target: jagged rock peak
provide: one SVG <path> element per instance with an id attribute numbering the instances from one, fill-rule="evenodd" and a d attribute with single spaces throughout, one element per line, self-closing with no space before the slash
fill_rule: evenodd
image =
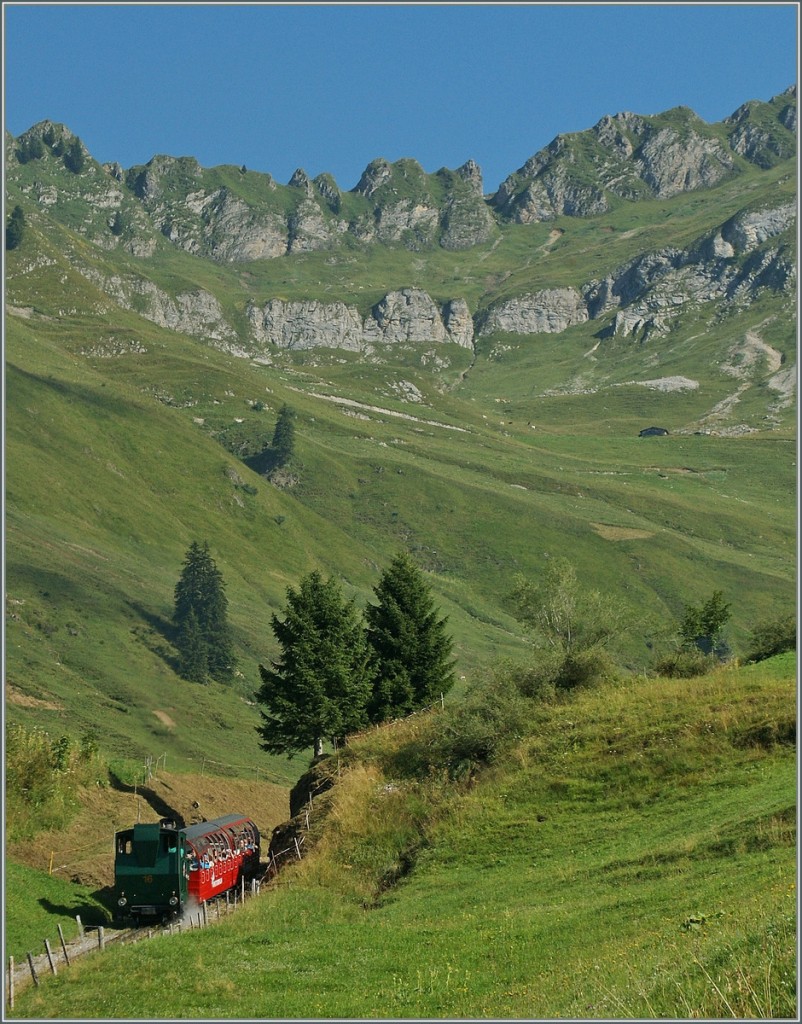
<path id="1" fill-rule="evenodd" d="M 312 186 L 312 182 L 305 170 L 301 168 L 297 168 L 289 180 L 288 185 L 292 187 L 304 188 L 307 192 L 311 191 Z"/>
<path id="2" fill-rule="evenodd" d="M 471 159 L 456 169 L 456 174 L 471 185 L 473 189 L 476 193 L 481 195 L 483 191 L 483 181 L 481 169 L 477 163 Z"/>
<path id="3" fill-rule="evenodd" d="M 385 181 L 389 179 L 392 173 L 392 169 L 390 163 L 386 160 L 382 158 L 377 158 L 368 164 L 354 190 L 356 192 L 366 196 L 371 196 Z"/>

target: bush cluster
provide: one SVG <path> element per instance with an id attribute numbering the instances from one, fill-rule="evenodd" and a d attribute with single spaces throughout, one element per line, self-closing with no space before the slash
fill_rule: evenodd
<path id="1" fill-rule="evenodd" d="M 10 839 L 23 834 L 29 835 L 44 828 L 61 827 L 67 823 L 78 806 L 78 791 L 81 786 L 105 781 L 106 771 L 98 755 L 97 743 L 89 733 L 77 740 L 64 734 L 54 739 L 41 729 L 26 730 L 22 725 L 10 725 L 6 732 L 6 797 Z"/>

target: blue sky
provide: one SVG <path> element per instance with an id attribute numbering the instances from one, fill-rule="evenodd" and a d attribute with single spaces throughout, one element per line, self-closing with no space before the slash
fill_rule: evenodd
<path id="1" fill-rule="evenodd" d="M 371 159 L 414 157 L 428 173 L 473 159 L 481 166 L 487 193 L 558 134 L 588 129 L 604 115 L 627 110 L 647 115 L 685 104 L 706 121 L 720 121 L 748 99 L 769 99 L 796 81 L 798 32 L 796 3 L 682 4 L 369 4 L 22 4 L 5 3 L 4 13 L 4 126 L 15 136 L 43 118 L 63 123 L 80 136 L 96 159 L 129 166 L 147 162 L 154 154 L 193 155 L 206 167 L 227 162 L 270 173 L 282 184 L 301 166 L 312 176 L 329 171 L 343 190 L 353 188 Z"/>

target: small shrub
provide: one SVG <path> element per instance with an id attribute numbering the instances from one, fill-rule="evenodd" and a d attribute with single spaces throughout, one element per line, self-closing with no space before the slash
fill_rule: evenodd
<path id="1" fill-rule="evenodd" d="M 796 632 L 797 626 L 795 614 L 788 614 L 774 620 L 766 621 L 756 625 L 750 637 L 748 649 L 744 660 L 748 663 L 759 662 L 775 655 L 796 649 Z"/>
<path id="2" fill-rule="evenodd" d="M 615 666 L 608 652 L 601 648 L 590 648 L 568 654 L 562 661 L 555 679 L 555 686 L 559 689 L 566 690 L 597 685 L 615 677 Z"/>
<path id="3" fill-rule="evenodd" d="M 719 659 L 714 655 L 704 653 L 697 649 L 688 650 L 684 649 L 665 656 L 656 662 L 654 667 L 657 674 L 670 678 L 691 678 L 707 674 L 719 664 Z"/>
<path id="4" fill-rule="evenodd" d="M 494 764 L 526 733 L 529 716 L 529 705 L 509 679 L 496 677 L 473 688 L 460 703 L 449 706 L 444 713 L 433 718 L 432 723 L 436 730 L 428 745 L 427 758 L 429 771 L 443 770 L 453 779 L 469 779 L 481 769 Z"/>

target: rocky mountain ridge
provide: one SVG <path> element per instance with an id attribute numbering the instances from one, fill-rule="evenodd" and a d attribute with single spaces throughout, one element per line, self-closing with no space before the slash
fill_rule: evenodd
<path id="1" fill-rule="evenodd" d="M 428 175 L 414 159 L 371 161 L 353 190 L 344 193 L 329 173 L 312 179 L 300 167 L 284 187 L 267 174 L 229 166 L 205 170 L 193 157 L 154 156 L 147 164 L 125 169 L 115 162 L 99 166 L 67 127 L 43 120 L 16 139 L 6 136 L 6 161 L 10 178 L 19 165 L 67 159 L 70 145 L 80 145 L 84 165 L 78 177 L 94 175 L 98 191 L 96 213 L 82 228 L 92 240 L 108 247 L 122 245 L 135 255 L 150 256 L 160 236 L 182 250 L 229 264 L 327 249 L 348 243 L 401 245 L 414 251 L 434 246 L 457 252 L 485 242 L 505 223 L 534 223 L 562 216 L 586 217 L 605 212 L 617 203 L 669 196 L 712 186 L 739 172 L 747 162 L 768 168 L 796 152 L 796 86 L 765 103 L 752 100 L 719 124 L 708 124 L 686 107 L 647 117 L 630 113 L 604 116 L 591 130 L 559 136 L 506 179 L 495 194 L 484 196 L 481 170 L 472 159 L 454 171 L 444 168 Z M 72 198 L 43 179 L 28 186 L 31 196 L 42 205 L 57 207 Z"/>
<path id="2" fill-rule="evenodd" d="M 38 213 L 59 222 L 103 252 L 120 251 L 135 260 L 117 268 L 95 259 L 74 258 L 74 269 L 116 303 L 161 326 L 200 338 L 235 355 L 261 357 L 273 350 L 298 351 L 321 347 L 368 354 L 381 345 L 452 344 L 471 350 L 478 339 L 500 332 L 515 335 L 559 334 L 586 321 L 599 321 L 597 338 L 628 337 L 640 341 L 665 335 L 688 305 L 717 302 L 728 308 L 743 307 L 766 290 L 791 295 L 796 279 L 792 232 L 796 216 L 795 203 L 780 195 L 774 204 L 744 202 L 742 210 L 688 246 L 644 250 L 595 279 L 528 289 L 498 298 L 491 292 L 473 309 L 457 284 L 449 298 L 435 300 L 424 287 L 394 284 L 366 310 L 338 299 L 250 296 L 233 317 L 222 296 L 202 287 L 168 289 L 149 275 L 149 258 L 173 248 L 216 264 L 235 266 L 316 252 L 340 253 L 382 245 L 415 251 L 466 251 L 500 238 L 505 228 L 564 217 L 592 217 L 621 204 L 712 188 L 741 173 L 747 163 L 767 170 L 796 152 L 796 90 L 794 86 L 767 103 L 747 102 L 721 124 L 708 125 L 686 107 L 649 117 L 626 113 L 604 117 L 589 131 L 560 136 L 529 160 L 490 197 L 483 194 L 481 170 L 473 161 L 429 176 L 414 159 L 371 161 L 353 190 L 343 193 L 329 174 L 311 178 L 299 168 L 284 187 L 267 175 L 232 166 L 204 169 L 193 157 L 156 156 L 144 166 L 99 165 L 68 128 L 45 120 L 16 139 L 5 137 L 8 184 Z"/>

